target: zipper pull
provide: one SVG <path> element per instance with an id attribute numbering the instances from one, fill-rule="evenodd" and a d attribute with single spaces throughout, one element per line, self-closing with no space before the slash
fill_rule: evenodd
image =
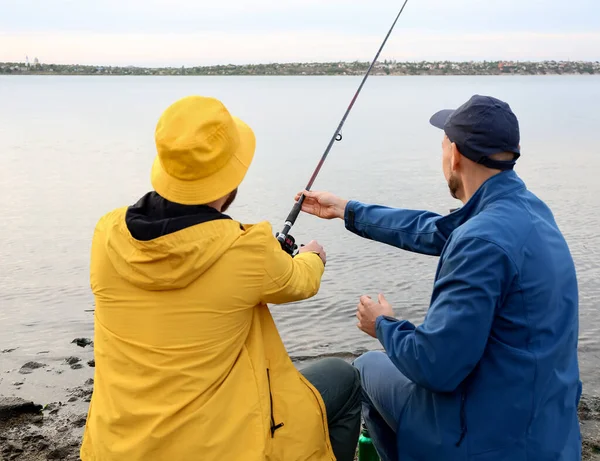
<path id="1" fill-rule="evenodd" d="M 275 431 L 279 429 L 284 426 L 284 423 L 279 423 L 279 424 L 271 426 L 271 436 L 273 439 Z"/>

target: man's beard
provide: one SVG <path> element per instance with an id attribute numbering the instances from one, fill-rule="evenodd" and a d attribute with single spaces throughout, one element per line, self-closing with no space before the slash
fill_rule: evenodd
<path id="1" fill-rule="evenodd" d="M 237 188 L 231 192 L 228 197 L 226 201 L 223 205 L 221 209 L 221 213 L 225 213 L 227 209 L 231 206 L 235 199 L 236 198 L 238 189 Z"/>
<path id="2" fill-rule="evenodd" d="M 453 198 L 458 199 L 457 195 L 462 186 L 462 184 L 460 180 L 457 176 L 451 174 L 449 179 L 448 180 L 448 186 L 451 194 Z"/>

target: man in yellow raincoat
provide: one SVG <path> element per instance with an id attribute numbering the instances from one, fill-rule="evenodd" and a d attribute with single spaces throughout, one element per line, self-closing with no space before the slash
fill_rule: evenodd
<path id="1" fill-rule="evenodd" d="M 319 461 L 352 461 L 360 428 L 360 388 L 357 370 L 342 360 L 326 359 L 298 372 L 286 352 L 266 303 L 286 303 L 310 298 L 318 292 L 326 260 L 324 249 L 313 240 L 294 259 L 282 250 L 267 222 L 245 226 L 223 214 L 231 203 L 255 153 L 255 136 L 247 124 L 232 116 L 219 100 L 193 95 L 175 102 L 162 114 L 155 131 L 157 154 L 150 176 L 154 190 L 141 198 L 135 205 L 114 210 L 102 217 L 95 228 L 91 256 L 91 285 L 95 298 L 95 384 L 81 450 L 82 461 Z"/>

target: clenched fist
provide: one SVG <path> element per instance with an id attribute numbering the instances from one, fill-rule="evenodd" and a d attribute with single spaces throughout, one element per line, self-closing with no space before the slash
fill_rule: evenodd
<path id="1" fill-rule="evenodd" d="M 303 246 L 299 249 L 299 253 L 308 252 L 313 252 L 317 254 L 321 259 L 325 266 L 327 259 L 325 250 L 323 246 L 319 244 L 316 240 L 312 240 L 307 244 Z"/>
<path id="2" fill-rule="evenodd" d="M 379 294 L 378 299 L 378 303 L 374 301 L 368 296 L 362 296 L 357 307 L 357 312 L 356 314 L 358 321 L 357 327 L 364 332 L 377 339 L 376 330 L 376 318 L 382 315 L 393 317 L 394 314 L 391 305 L 388 303 L 383 294 Z"/>

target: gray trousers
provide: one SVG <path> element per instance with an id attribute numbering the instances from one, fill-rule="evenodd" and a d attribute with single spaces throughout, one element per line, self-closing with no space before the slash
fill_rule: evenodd
<path id="1" fill-rule="evenodd" d="M 330 440 L 337 461 L 354 461 L 361 423 L 361 390 L 359 373 L 353 366 L 341 359 L 335 358 L 326 358 L 300 369 L 301 374 L 319 391 L 326 408 Z"/>

